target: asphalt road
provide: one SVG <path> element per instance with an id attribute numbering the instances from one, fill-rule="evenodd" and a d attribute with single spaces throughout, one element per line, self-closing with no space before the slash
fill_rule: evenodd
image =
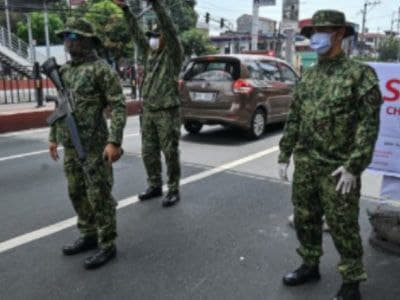
<path id="1" fill-rule="evenodd" d="M 340 278 L 335 268 L 338 258 L 329 235 L 325 235 L 324 246 L 325 254 L 321 264 L 322 280 L 318 283 L 295 288 L 283 287 L 281 277 L 285 272 L 297 267 L 300 261 L 295 252 L 297 244 L 294 231 L 287 225 L 287 216 L 291 214 L 290 185 L 277 181 L 276 176 L 277 145 L 283 126 L 270 126 L 262 140 L 249 142 L 240 131 L 218 127 L 206 127 L 199 136 L 191 136 L 183 132 L 181 143 L 183 177 L 181 190 L 182 200 L 178 206 L 168 209 L 161 208 L 160 199 L 138 204 L 136 195 L 146 187 L 145 173 L 140 155 L 140 140 L 138 118 L 129 118 L 124 145 L 126 155 L 115 166 L 114 196 L 120 203 L 118 214 L 118 255 L 116 260 L 95 272 L 83 270 L 82 262 L 89 253 L 70 257 L 62 256 L 60 250 L 62 245 L 75 239 L 78 233 L 74 225 L 74 213 L 68 200 L 61 162 L 53 163 L 47 155 L 47 129 L 0 135 L 0 299 L 272 299 L 330 299 L 340 285 Z M 373 249 L 367 242 L 370 228 L 365 212 L 366 208 L 377 204 L 373 197 L 363 197 L 360 220 L 365 248 L 365 262 L 370 280 L 361 287 L 365 299 L 399 299 L 400 259 Z M 366 174 L 367 189 L 363 194 L 368 196 L 379 188 L 379 178 Z"/>

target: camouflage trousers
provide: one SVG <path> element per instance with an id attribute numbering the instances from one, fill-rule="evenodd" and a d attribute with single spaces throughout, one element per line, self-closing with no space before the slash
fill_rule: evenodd
<path id="1" fill-rule="evenodd" d="M 335 246 L 340 255 L 340 262 L 338 265 L 338 270 L 341 275 L 344 282 L 365 281 L 367 277 L 362 261 L 363 251 L 358 220 L 359 214 L 359 204 L 361 184 L 360 177 L 357 181 L 357 187 L 348 194 L 343 195 L 335 190 L 339 177 L 332 177 L 331 174 L 336 168 L 325 167 L 309 161 L 300 161 L 295 159 L 295 170 L 293 182 L 292 199 L 294 207 L 294 220 L 297 236 L 301 246 L 297 249 L 298 254 L 302 257 L 304 263 L 308 265 L 317 265 L 323 253 L 322 246 L 322 217 L 324 214 Z"/>
<path id="2" fill-rule="evenodd" d="M 168 185 L 169 191 L 174 192 L 179 191 L 180 173 L 181 175 L 179 156 L 179 143 L 181 123 L 179 108 L 175 108 L 157 111 L 144 111 L 141 119 L 142 141 L 142 154 L 145 167 L 147 173 L 149 186 L 154 187 L 158 187 L 162 185 L 162 178 L 161 173 L 162 169 L 161 160 L 161 150 L 164 155 L 167 167 Z"/>
<path id="3" fill-rule="evenodd" d="M 77 226 L 83 236 L 97 236 L 100 247 L 105 248 L 112 246 L 117 235 L 116 230 L 116 203 L 111 193 L 113 182 L 113 175 L 112 168 L 104 160 L 102 156 L 103 148 L 89 152 L 86 163 L 87 168 L 91 177 L 88 178 L 83 171 L 74 148 L 65 148 L 64 163 L 64 169 L 67 179 L 69 196 L 72 202 L 73 207 L 77 214 L 78 218 Z"/>

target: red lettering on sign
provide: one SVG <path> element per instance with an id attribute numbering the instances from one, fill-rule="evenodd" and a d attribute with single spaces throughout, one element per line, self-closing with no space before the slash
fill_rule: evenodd
<path id="1" fill-rule="evenodd" d="M 385 96 L 384 99 L 384 101 L 388 101 L 393 102 L 399 100 L 400 100 L 400 87 L 395 87 L 396 84 L 400 85 L 400 80 L 398 79 L 390 79 L 386 84 L 386 88 L 391 94 L 392 92 L 392 96 L 390 97 Z"/>

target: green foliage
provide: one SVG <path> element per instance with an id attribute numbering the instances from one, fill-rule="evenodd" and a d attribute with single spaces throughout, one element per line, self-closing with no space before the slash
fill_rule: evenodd
<path id="1" fill-rule="evenodd" d="M 383 42 L 379 50 L 379 60 L 382 61 L 394 61 L 398 59 L 398 57 L 400 50 L 400 40 L 393 37 L 387 37 Z"/>
<path id="2" fill-rule="evenodd" d="M 30 14 L 31 18 L 33 39 L 35 39 L 38 45 L 45 45 L 45 40 L 44 17 L 44 13 L 35 12 Z M 57 37 L 55 32 L 63 28 L 63 22 L 57 14 L 51 13 L 48 15 L 49 19 L 49 33 L 51 44 L 62 43 L 62 41 Z M 17 36 L 24 40 L 28 42 L 28 28 L 26 20 L 23 20 L 17 23 Z"/>
<path id="3" fill-rule="evenodd" d="M 172 18 L 177 27 L 179 33 L 181 33 L 195 27 L 197 22 L 198 16 L 194 9 L 193 1 L 189 2 L 182 0 L 166 0 L 165 3 L 167 8 L 170 8 Z"/>
<path id="4" fill-rule="evenodd" d="M 200 29 L 193 28 L 186 31 L 181 34 L 180 38 L 184 48 L 185 55 L 191 57 L 189 56 L 195 55 L 197 56 L 211 54 L 217 54 L 217 49 L 210 41 L 207 35 L 207 33 Z"/>
<path id="5" fill-rule="evenodd" d="M 96 32 L 100 39 L 101 39 L 104 46 L 115 60 L 117 60 L 122 57 L 130 54 L 132 48 L 130 41 L 131 36 L 128 31 L 128 27 L 124 19 L 122 12 L 119 7 L 118 7 L 110 1 L 106 0 L 100 1 L 92 1 L 87 4 L 87 12 L 84 17 L 93 25 Z"/>

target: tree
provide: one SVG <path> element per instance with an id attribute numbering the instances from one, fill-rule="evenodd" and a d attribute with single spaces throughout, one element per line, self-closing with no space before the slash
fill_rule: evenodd
<path id="1" fill-rule="evenodd" d="M 195 28 L 198 20 L 198 16 L 194 8 L 196 4 L 196 0 L 165 0 L 165 5 L 167 9 L 169 9 L 172 18 L 176 26 L 182 42 L 186 56 L 196 55 L 200 55 L 216 53 L 216 48 L 212 45 L 207 36 L 202 30 Z M 139 4 L 138 0 L 132 0 L 128 3 L 133 7 L 133 11 L 139 12 Z"/>
<path id="2" fill-rule="evenodd" d="M 181 41 L 183 45 L 184 51 L 186 56 L 190 56 L 195 55 L 197 56 L 211 54 L 216 54 L 218 50 L 210 41 L 207 35 L 204 31 L 200 29 L 193 28 L 186 31 L 181 34 Z"/>
<path id="3" fill-rule="evenodd" d="M 31 13 L 32 31 L 33 38 L 37 41 L 37 45 L 45 45 L 45 41 L 44 18 L 44 13 L 35 12 Z M 62 43 L 62 40 L 56 36 L 56 31 L 60 30 L 64 27 L 62 20 L 57 14 L 51 13 L 49 15 L 49 32 L 50 40 L 53 44 L 57 44 Z M 24 21 L 20 21 L 17 25 L 17 33 L 18 37 L 28 42 L 28 32 L 27 23 L 25 19 Z"/>
<path id="4" fill-rule="evenodd" d="M 396 39 L 393 36 L 385 38 L 379 50 L 379 60 L 384 61 L 393 61 L 397 60 L 399 55 L 400 49 L 400 40 Z"/>
<path id="5" fill-rule="evenodd" d="M 191 0 L 187 1 L 188 0 L 166 0 L 165 3 L 167 8 L 170 8 L 172 18 L 176 24 L 178 32 L 181 33 L 196 27 L 198 16 L 194 9 L 195 1 Z"/>
<path id="6" fill-rule="evenodd" d="M 132 50 L 132 46 L 130 42 L 131 38 L 131 34 L 130 34 L 122 12 L 118 6 L 107 0 L 92 0 L 80 9 L 87 10 L 84 16 L 93 26 L 109 56 L 111 56 L 118 70 L 119 61 L 121 57 L 131 56 Z"/>

